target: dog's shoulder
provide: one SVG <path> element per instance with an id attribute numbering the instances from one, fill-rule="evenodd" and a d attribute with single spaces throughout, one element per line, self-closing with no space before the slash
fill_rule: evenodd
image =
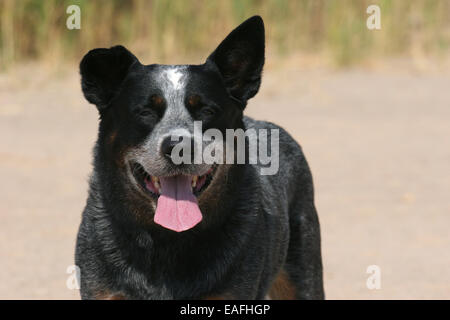
<path id="1" fill-rule="evenodd" d="M 266 129 L 269 143 L 273 138 L 273 129 L 278 133 L 278 150 L 272 150 L 277 152 L 279 167 L 276 174 L 264 175 L 259 176 L 261 187 L 265 190 L 264 194 L 271 194 L 270 199 L 274 202 L 285 201 L 285 203 L 289 203 L 297 197 L 303 198 L 304 196 L 309 197 L 313 192 L 313 184 L 311 171 L 301 146 L 297 142 L 285 129 L 271 122 L 255 120 L 249 117 L 244 117 L 245 130 L 252 128 L 257 130 L 262 129 Z M 275 154 L 271 154 L 273 162 Z M 259 163 L 257 166 L 260 167 Z"/>
<path id="2" fill-rule="evenodd" d="M 274 123 L 267 121 L 256 120 L 250 117 L 246 116 L 243 118 L 245 129 L 252 129 L 252 128 L 256 130 L 265 129 L 267 133 L 267 139 L 270 143 L 272 136 L 273 130 L 277 131 L 278 135 L 279 147 L 280 163 L 283 162 L 283 165 L 293 162 L 297 162 L 300 160 L 304 159 L 303 151 L 300 145 L 285 129 L 278 125 Z"/>

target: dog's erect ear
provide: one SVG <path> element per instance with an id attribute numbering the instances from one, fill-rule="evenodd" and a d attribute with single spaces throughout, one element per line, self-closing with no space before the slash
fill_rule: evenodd
<path id="1" fill-rule="evenodd" d="M 101 48 L 89 51 L 83 58 L 80 64 L 80 69 L 82 89 L 85 97 L 89 102 L 95 104 L 101 112 L 109 103 L 125 78 L 131 65 L 139 60 L 134 55 L 122 46 L 115 46 L 109 49 Z"/>
<path id="2" fill-rule="evenodd" d="M 262 18 L 258 16 L 254 16 L 245 21 L 229 34 L 209 57 L 207 61 L 213 62 L 218 68 L 231 95 L 239 100 L 245 105 L 248 99 L 252 98 L 258 91 L 261 81 L 262 70 L 264 65 L 265 37 L 264 24 Z"/>

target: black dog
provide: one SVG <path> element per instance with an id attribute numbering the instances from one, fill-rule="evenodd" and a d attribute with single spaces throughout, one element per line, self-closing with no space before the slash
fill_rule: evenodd
<path id="1" fill-rule="evenodd" d="M 92 50 L 81 60 L 80 69 L 83 93 L 88 101 L 96 105 L 100 114 L 99 133 L 94 152 L 94 170 L 91 177 L 89 194 L 78 235 L 75 260 L 81 271 L 81 297 L 88 299 L 324 299 L 319 224 L 314 204 L 312 177 L 301 148 L 284 130 L 270 123 L 253 120 L 242 115 L 247 102 L 259 89 L 264 61 L 265 38 L 262 18 L 255 16 L 244 22 L 227 37 L 202 65 L 169 66 L 165 65 L 143 65 L 123 46 Z M 279 146 L 279 170 L 275 175 L 261 175 L 262 164 L 245 163 L 241 164 L 174 163 L 174 149 L 180 142 L 172 139 L 175 131 L 192 142 L 194 121 L 202 121 L 202 130 L 215 129 L 225 134 L 228 129 L 269 129 L 268 139 L 275 138 Z M 249 151 L 248 136 L 244 150 Z"/>

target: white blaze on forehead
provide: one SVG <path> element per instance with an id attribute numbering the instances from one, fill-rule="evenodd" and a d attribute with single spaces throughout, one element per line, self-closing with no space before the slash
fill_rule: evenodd
<path id="1" fill-rule="evenodd" d="M 183 71 L 179 68 L 172 68 L 166 71 L 165 70 L 165 74 L 170 83 L 175 90 L 181 89 L 183 87 L 183 83 L 182 78 L 184 75 Z"/>
<path id="2" fill-rule="evenodd" d="M 157 81 L 159 81 L 159 86 L 166 100 L 167 106 L 163 118 L 158 125 L 166 132 L 178 125 L 189 123 L 190 119 L 190 115 L 184 105 L 185 92 L 189 76 L 188 73 L 187 66 L 182 65 L 176 66 L 162 66 Z"/>

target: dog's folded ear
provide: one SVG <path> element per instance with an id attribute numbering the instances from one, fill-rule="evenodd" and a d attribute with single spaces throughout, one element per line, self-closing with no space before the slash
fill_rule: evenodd
<path id="1" fill-rule="evenodd" d="M 207 59 L 207 63 L 212 62 L 217 66 L 231 95 L 241 101 L 245 105 L 248 99 L 252 98 L 258 91 L 260 86 L 265 53 L 265 33 L 263 19 L 259 16 L 254 16 L 245 21 L 230 33 Z"/>
<path id="2" fill-rule="evenodd" d="M 88 52 L 83 58 L 80 64 L 81 83 L 83 92 L 85 97 L 90 103 L 95 104 L 100 111 L 106 108 L 116 92 L 125 78 L 130 68 L 135 62 L 139 63 L 138 60 L 132 53 L 122 46 L 115 46 L 109 49 L 104 48 L 94 49 Z"/>

